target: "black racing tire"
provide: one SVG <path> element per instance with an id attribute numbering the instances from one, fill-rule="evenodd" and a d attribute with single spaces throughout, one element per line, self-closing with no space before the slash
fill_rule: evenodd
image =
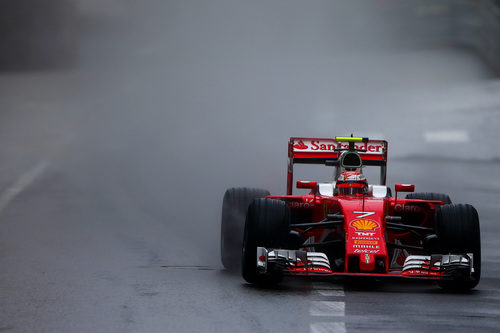
<path id="1" fill-rule="evenodd" d="M 439 249 L 442 254 L 462 254 L 473 253 L 473 263 L 474 271 L 470 280 L 442 280 L 438 281 L 438 285 L 444 289 L 453 290 L 468 290 L 474 288 L 479 282 L 481 274 L 481 252 L 480 227 L 478 214 L 476 210 L 473 206 L 466 204 L 452 204 L 439 207 L 436 213 L 436 220 L 435 229 L 438 239 Z"/>
<path id="2" fill-rule="evenodd" d="M 264 197 L 270 195 L 269 191 L 263 189 L 251 188 L 244 188 L 231 188 L 226 191 L 223 198 L 221 226 L 221 260 L 225 268 L 229 270 L 236 271 L 240 269 L 244 227 L 248 207 L 254 199 Z"/>
<path id="3" fill-rule="evenodd" d="M 452 202 L 450 197 L 446 194 L 441 193 L 425 192 L 418 192 L 414 193 L 410 193 L 406 195 L 406 199 L 430 200 L 436 200 L 444 202 L 444 204 L 451 204 Z"/>
<path id="4" fill-rule="evenodd" d="M 280 272 L 273 272 L 269 271 L 266 275 L 257 273 L 257 257 L 256 255 L 257 247 L 276 248 L 282 248 L 286 246 L 288 232 L 290 220 L 290 210 L 284 201 L 270 199 L 255 199 L 249 207 L 245 225 L 243 245 L 242 266 L 242 275 L 245 280 L 250 283 L 265 284 L 273 284 L 277 283 L 281 280 L 282 276 Z"/>

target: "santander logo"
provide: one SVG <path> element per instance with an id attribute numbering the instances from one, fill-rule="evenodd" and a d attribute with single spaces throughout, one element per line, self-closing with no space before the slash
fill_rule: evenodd
<path id="1" fill-rule="evenodd" d="M 304 150 L 309 148 L 308 146 L 304 144 L 302 140 L 301 139 L 298 143 L 293 146 L 296 149 L 300 150 Z"/>
<path id="2" fill-rule="evenodd" d="M 304 139 L 294 139 L 296 140 L 293 146 L 293 151 L 310 152 L 335 152 L 335 148 L 349 148 L 349 145 L 345 143 L 338 143 L 332 139 L 316 139 L 312 140 Z M 373 154 L 380 155 L 384 153 L 384 145 L 380 142 L 370 142 L 357 145 L 355 145 L 355 149 L 360 149 L 367 150 L 362 154 Z"/>

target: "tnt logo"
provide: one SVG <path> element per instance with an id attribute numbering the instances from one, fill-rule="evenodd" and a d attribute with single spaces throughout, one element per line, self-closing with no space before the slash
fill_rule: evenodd
<path id="1" fill-rule="evenodd" d="M 355 232 L 357 236 L 361 236 L 370 237 L 374 236 L 376 234 L 373 232 L 361 232 L 357 231 Z"/>

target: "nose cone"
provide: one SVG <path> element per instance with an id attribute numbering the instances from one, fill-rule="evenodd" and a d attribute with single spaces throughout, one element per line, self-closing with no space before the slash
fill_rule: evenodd
<path id="1" fill-rule="evenodd" d="M 365 272 L 371 272 L 375 271 L 375 256 L 372 254 L 364 253 L 366 254 L 360 254 L 359 257 L 359 267 L 360 271 Z"/>
<path id="2" fill-rule="evenodd" d="M 346 257 L 345 268 L 347 272 L 359 273 L 387 273 L 388 261 L 388 257 L 387 248 L 384 235 L 385 227 L 384 229 L 385 200 L 376 198 L 367 198 L 364 200 L 344 199 L 339 197 L 338 202 L 341 204 L 342 212 L 344 216 L 344 228 L 346 232 Z"/>

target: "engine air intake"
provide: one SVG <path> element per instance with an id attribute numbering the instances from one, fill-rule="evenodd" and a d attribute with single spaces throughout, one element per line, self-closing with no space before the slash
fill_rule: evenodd
<path id="1" fill-rule="evenodd" d="M 352 169 L 361 168 L 362 166 L 362 161 L 360 155 L 356 152 L 348 151 L 350 152 L 346 152 L 341 155 L 341 163 L 340 163 L 342 167 L 348 169 Z"/>

